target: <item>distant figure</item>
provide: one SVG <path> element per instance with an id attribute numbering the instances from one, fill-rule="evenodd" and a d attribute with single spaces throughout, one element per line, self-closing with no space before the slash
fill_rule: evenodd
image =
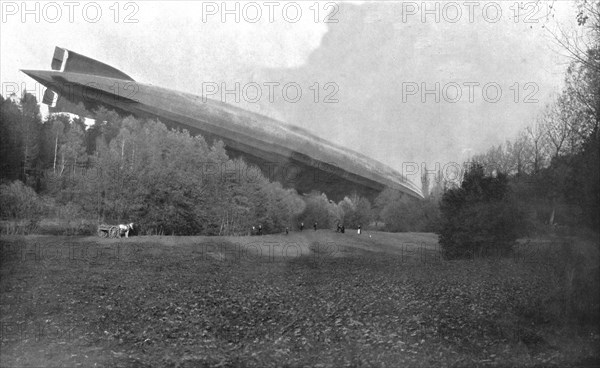
<path id="1" fill-rule="evenodd" d="M 361 225 L 358 225 L 358 229 L 357 232 L 359 236 L 361 233 Z"/>
<path id="2" fill-rule="evenodd" d="M 287 226 L 285 230 L 286 234 L 287 236 L 289 233 L 289 229 Z"/>
<path id="3" fill-rule="evenodd" d="M 338 221 L 337 226 L 336 232 L 339 232 L 337 233 L 341 232 L 341 226 Z"/>
<path id="4" fill-rule="evenodd" d="M 252 226 L 251 236 L 252 235 L 256 235 L 256 230 L 255 226 Z"/>
<path id="5" fill-rule="evenodd" d="M 259 225 L 258 228 L 258 235 L 262 235 L 262 225 Z"/>
<path id="6" fill-rule="evenodd" d="M 341 233 L 345 233 L 345 226 L 343 225 L 341 225 Z"/>
<path id="7" fill-rule="evenodd" d="M 304 224 L 302 221 L 300 225 L 300 230 L 303 231 L 304 225 Z"/>
<path id="8" fill-rule="evenodd" d="M 314 227 L 314 231 L 318 230 L 317 229 L 317 222 L 315 222 L 313 226 Z"/>

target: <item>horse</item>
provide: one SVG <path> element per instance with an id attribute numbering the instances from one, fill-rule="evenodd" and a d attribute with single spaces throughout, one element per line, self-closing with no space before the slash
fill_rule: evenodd
<path id="1" fill-rule="evenodd" d="M 125 237 L 128 238 L 129 233 L 134 227 L 134 223 L 130 223 L 128 224 L 120 224 L 118 225 L 119 229 L 119 237 L 122 237 L 123 234 L 125 234 Z"/>

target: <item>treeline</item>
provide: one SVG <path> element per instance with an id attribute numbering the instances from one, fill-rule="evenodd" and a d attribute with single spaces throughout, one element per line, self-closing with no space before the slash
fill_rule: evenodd
<path id="1" fill-rule="evenodd" d="M 321 193 L 298 194 L 294 189 L 286 189 L 276 182 L 270 182 L 258 168 L 249 165 L 242 160 L 229 158 L 221 141 L 210 144 L 201 136 L 192 136 L 188 132 L 171 130 L 158 121 L 145 121 L 119 115 L 103 108 L 90 112 L 79 112 L 94 119 L 95 123 L 88 126 L 83 118 L 62 114 L 50 114 L 45 121 L 41 120 L 37 102 L 33 96 L 26 94 L 21 99 L 2 97 L 0 121 L 2 156 L 0 195 L 1 215 L 3 219 L 37 221 L 44 219 L 86 220 L 88 224 L 135 222 L 141 234 L 214 235 L 243 235 L 260 224 L 266 234 L 296 229 L 300 221 L 310 227 L 316 221 L 319 228 L 334 228 L 338 223 L 352 229 L 360 225 L 365 229 L 378 220 L 380 226 L 395 231 L 414 231 L 426 228 L 411 219 L 410 213 L 419 206 L 419 201 L 407 199 L 397 192 L 387 190 L 377 200 L 375 209 L 368 199 L 350 194 L 337 204 Z M 93 231 L 93 225 L 83 231 Z"/>
<path id="2" fill-rule="evenodd" d="M 547 106 L 544 111 L 534 123 L 522 131 L 514 140 L 490 149 L 485 153 L 475 156 L 472 161 L 479 163 L 487 175 L 494 173 L 506 173 L 509 177 L 510 187 L 522 205 L 527 209 L 529 217 L 537 223 L 574 226 L 583 224 L 596 229 L 600 226 L 599 148 L 598 126 L 600 119 L 600 62 L 597 55 L 593 64 L 572 63 L 567 72 L 566 86 L 553 104 Z"/>
<path id="3" fill-rule="evenodd" d="M 568 38 L 563 34 L 555 38 L 573 58 L 566 72 L 565 87 L 552 104 L 548 105 L 536 121 L 518 134 L 516 138 L 472 158 L 461 186 L 446 191 L 443 196 L 441 206 L 440 242 L 447 258 L 461 258 L 491 247 L 498 251 L 509 251 L 517 237 L 529 234 L 555 232 L 564 235 L 593 231 L 597 233 L 600 226 L 600 144 L 599 133 L 600 111 L 600 2 L 578 1 L 577 21 L 584 30 L 582 38 Z"/>

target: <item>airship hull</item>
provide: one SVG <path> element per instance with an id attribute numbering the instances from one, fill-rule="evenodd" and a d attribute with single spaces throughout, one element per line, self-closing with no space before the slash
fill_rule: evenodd
<path id="1" fill-rule="evenodd" d="M 23 70 L 26 74 L 67 100 L 76 103 L 81 102 L 89 108 L 103 105 L 121 112 L 143 118 L 156 118 L 171 127 L 186 129 L 193 134 L 202 134 L 208 140 L 221 139 L 231 156 L 243 156 L 247 162 L 258 165 L 269 178 L 279 181 L 286 187 L 294 187 L 300 192 L 320 191 L 326 193 L 330 199 L 338 200 L 354 192 L 372 198 L 386 187 L 394 188 L 414 197 L 422 197 L 419 189 L 399 173 L 384 165 L 363 155 L 328 142 L 300 128 L 288 125 L 268 117 L 217 101 L 194 95 L 134 81 L 123 73 L 113 68 L 106 73 L 98 72 L 103 67 L 95 67 L 92 75 L 85 72 L 95 60 L 70 52 L 76 57 L 85 58 L 86 63 L 73 71 L 63 65 L 59 71 L 45 71 Z"/>

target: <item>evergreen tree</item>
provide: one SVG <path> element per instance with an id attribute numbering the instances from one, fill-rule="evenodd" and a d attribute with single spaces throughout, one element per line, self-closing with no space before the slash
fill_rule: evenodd
<path id="1" fill-rule="evenodd" d="M 490 176 L 485 175 L 483 166 L 479 164 L 473 164 L 466 173 L 461 186 L 457 188 L 447 190 L 443 195 L 441 205 L 441 228 L 439 233 L 443 256 L 447 259 L 468 258 L 478 255 L 499 254 L 505 254 L 511 250 L 514 242 L 523 232 L 523 215 L 510 194 L 507 175 L 500 173 Z"/>

